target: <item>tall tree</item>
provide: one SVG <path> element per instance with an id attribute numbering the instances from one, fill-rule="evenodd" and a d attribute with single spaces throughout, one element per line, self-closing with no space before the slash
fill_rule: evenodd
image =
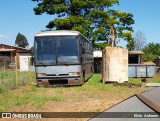
<path id="1" fill-rule="evenodd" d="M 150 43 L 146 46 L 145 47 L 143 50 L 145 54 L 144 55 L 143 57 L 145 61 L 153 61 L 155 59 L 160 58 L 160 43 L 152 43 L 154 42 Z"/>
<path id="2" fill-rule="evenodd" d="M 134 40 L 130 40 L 127 44 L 128 45 L 126 45 L 128 50 L 130 51 L 135 50 L 135 45 L 136 47 L 135 42 Z"/>
<path id="3" fill-rule="evenodd" d="M 132 36 L 133 29 L 132 29 L 131 25 L 134 24 L 133 16 L 131 13 L 123 12 L 122 12 L 118 10 L 113 10 L 110 8 L 114 5 L 119 5 L 119 0 L 31 0 L 38 3 L 38 6 L 34 8 L 34 11 L 36 15 L 40 15 L 44 13 L 46 13 L 50 15 L 57 15 L 57 17 L 52 21 L 50 21 L 46 27 L 50 29 L 65 30 L 75 30 L 79 31 L 87 37 L 92 40 L 93 44 L 95 41 L 104 40 L 109 40 L 107 39 L 109 32 L 110 26 L 113 25 L 115 26 L 117 35 L 118 38 L 122 38 L 128 41 L 133 39 Z"/>
<path id="4" fill-rule="evenodd" d="M 146 43 L 146 39 L 147 40 L 143 32 L 141 31 L 137 31 L 134 36 L 135 44 L 136 47 L 134 48 L 137 50 L 141 50 L 145 47 Z"/>
<path id="5" fill-rule="evenodd" d="M 28 41 L 25 36 L 20 33 L 18 33 L 16 37 L 15 44 L 19 47 L 25 48 L 29 45 Z"/>

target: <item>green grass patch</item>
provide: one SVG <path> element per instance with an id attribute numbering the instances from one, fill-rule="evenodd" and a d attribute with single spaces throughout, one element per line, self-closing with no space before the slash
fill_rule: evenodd
<path id="1" fill-rule="evenodd" d="M 0 74 L 0 93 L 15 89 L 19 87 L 29 85 L 33 82 L 35 82 L 35 78 L 34 74 L 35 76 L 34 72 L 19 72 L 18 70 L 17 75 L 15 71 L 9 70 L 7 71 L 1 71 Z"/>
<path id="2" fill-rule="evenodd" d="M 56 101 L 61 101 L 61 97 L 57 96 L 43 96 L 35 95 L 31 94 L 33 95 L 23 95 L 19 97 L 16 99 L 15 100 L 15 104 L 21 106 L 22 105 L 29 104 L 35 107 L 40 108 L 48 101 L 53 101 L 58 102 Z"/>
<path id="3" fill-rule="evenodd" d="M 149 78 L 149 82 L 156 83 L 160 83 L 160 78 Z"/>
<path id="4" fill-rule="evenodd" d="M 49 101 L 54 103 L 65 102 L 78 102 L 84 100 L 101 100 L 105 99 L 110 100 L 108 99 L 117 100 L 121 100 L 126 98 L 137 93 L 140 93 L 150 88 L 144 87 L 145 83 L 143 81 L 142 83 L 140 78 L 129 78 L 128 84 L 129 83 L 138 83 L 142 84 L 142 87 L 138 87 L 130 88 L 126 86 L 114 86 L 114 84 L 113 83 L 103 84 L 101 80 L 103 75 L 99 74 L 94 74 L 92 78 L 91 78 L 81 86 L 61 87 L 48 87 L 50 88 L 42 87 L 37 87 L 29 82 L 35 82 L 35 78 L 34 73 L 30 72 L 29 73 L 23 72 L 18 72 L 19 77 L 18 80 L 18 88 L 14 87 L 16 83 L 15 78 L 15 72 L 11 71 L 12 72 L 0 72 L 0 81 L 1 79 L 0 86 L 0 111 L 11 111 L 14 106 L 20 106 L 27 105 L 32 106 L 36 108 L 43 108 L 44 105 Z M 156 83 L 160 82 L 160 79 L 156 78 L 151 78 L 150 77 L 149 82 L 156 82 Z"/>
<path id="5" fill-rule="evenodd" d="M 13 92 L 8 92 L 1 94 L 0 95 L 0 103 L 3 105 L 0 105 L 0 111 L 10 111 L 8 110 L 14 106 L 20 106 L 25 105 L 27 104 L 37 108 L 42 108 L 42 107 L 47 101 L 58 102 L 63 100 L 63 97 L 56 95 L 51 95 L 53 96 L 47 95 L 41 95 L 41 91 L 44 89 L 41 88 L 36 90 L 38 91 L 36 93 L 31 86 L 30 91 L 23 92 L 19 93 L 16 91 L 20 91 L 24 89 L 22 88 L 23 89 L 19 89 Z"/>
<path id="6" fill-rule="evenodd" d="M 143 82 L 142 83 L 141 78 L 129 78 L 128 83 L 138 83 L 142 84 Z"/>

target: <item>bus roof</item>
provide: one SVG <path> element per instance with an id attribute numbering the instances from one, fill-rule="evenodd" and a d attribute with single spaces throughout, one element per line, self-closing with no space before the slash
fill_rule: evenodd
<path id="1" fill-rule="evenodd" d="M 34 36 L 50 36 L 63 35 L 77 35 L 81 34 L 81 33 L 77 31 L 67 30 L 55 30 L 53 31 L 49 31 L 39 32 Z"/>

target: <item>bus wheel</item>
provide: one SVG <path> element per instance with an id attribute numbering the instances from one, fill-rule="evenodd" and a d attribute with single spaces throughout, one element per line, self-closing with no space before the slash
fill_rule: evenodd
<path id="1" fill-rule="evenodd" d="M 41 85 L 37 83 L 36 87 L 37 85 L 37 87 L 41 87 Z"/>

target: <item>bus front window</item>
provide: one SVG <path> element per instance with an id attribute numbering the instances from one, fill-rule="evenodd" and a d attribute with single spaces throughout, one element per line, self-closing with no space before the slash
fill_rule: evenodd
<path id="1" fill-rule="evenodd" d="M 68 64 L 77 64 L 79 63 L 78 48 L 77 41 L 77 37 L 75 36 L 55 36 L 53 37 L 37 37 L 35 40 L 35 55 L 36 65 L 45 65 Z"/>
<path id="2" fill-rule="evenodd" d="M 45 64 L 47 65 L 54 64 L 55 66 L 56 62 L 56 46 L 55 42 L 56 42 L 54 38 L 52 37 L 38 37 L 40 38 L 36 38 L 35 45 L 36 55 L 35 53 L 36 57 L 36 64 Z"/>
<path id="3" fill-rule="evenodd" d="M 78 51 L 77 42 L 77 38 L 74 36 L 68 36 L 66 37 L 61 37 L 57 38 L 57 56 L 58 64 L 75 64 L 79 63 Z"/>

